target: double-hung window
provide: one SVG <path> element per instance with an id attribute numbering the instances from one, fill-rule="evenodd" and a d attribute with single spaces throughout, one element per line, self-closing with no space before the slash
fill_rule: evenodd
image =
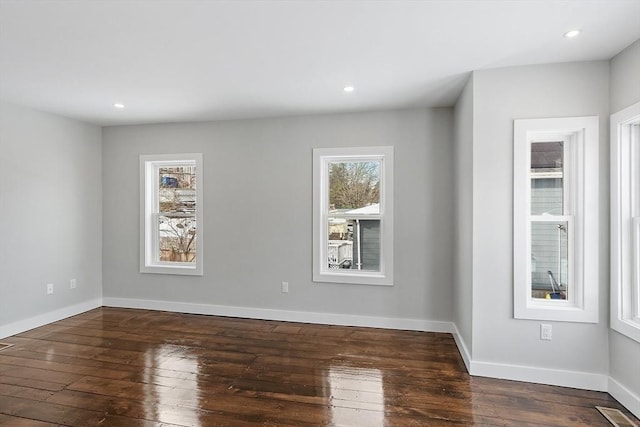
<path id="1" fill-rule="evenodd" d="M 202 154 L 170 154 L 168 155 L 144 155 L 140 156 L 141 212 L 140 271 L 146 273 L 180 274 L 185 275 L 203 275 L 202 261 L 203 253 L 202 202 Z"/>
<path id="2" fill-rule="evenodd" d="M 640 103 L 637 103 L 611 116 L 611 324 L 612 328 L 625 335 L 640 342 Z"/>
<path id="3" fill-rule="evenodd" d="M 514 314 L 516 318 L 589 322 L 597 322 L 598 266 L 598 117 L 579 117 L 575 118 L 516 120 L 514 124 Z"/>
<path id="4" fill-rule="evenodd" d="M 313 281 L 326 282 L 383 285 L 393 285 L 393 147 L 359 147 L 347 148 L 315 149 L 313 153 L 314 160 L 313 177 Z"/>

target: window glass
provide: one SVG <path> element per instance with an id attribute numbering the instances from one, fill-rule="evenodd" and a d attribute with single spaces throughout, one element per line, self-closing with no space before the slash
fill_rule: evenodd
<path id="1" fill-rule="evenodd" d="M 563 162 L 564 158 L 563 141 L 558 142 L 537 142 L 531 144 L 531 215 L 538 215 L 548 214 L 555 215 L 561 215 L 564 213 L 563 202 L 564 195 L 563 186 L 564 177 Z"/>
<path id="2" fill-rule="evenodd" d="M 530 202 L 532 219 L 531 224 L 531 297 L 538 299 L 567 299 L 567 290 L 569 266 L 568 241 L 569 225 L 568 221 L 548 221 L 549 216 L 563 216 L 565 212 L 564 200 L 565 196 L 564 186 L 565 182 L 564 163 L 565 152 L 564 141 L 539 142 L 531 141 L 531 167 L 530 171 L 531 189 L 531 198 Z"/>
<path id="3" fill-rule="evenodd" d="M 380 191 L 380 161 L 365 161 L 360 162 L 333 162 L 329 163 L 329 211 L 346 211 L 367 208 L 360 213 L 379 213 Z"/>
<path id="4" fill-rule="evenodd" d="M 158 260 L 164 262 L 196 262 L 196 250 L 197 228 L 195 213 L 196 209 L 196 166 L 180 166 L 176 167 L 158 167 L 159 211 L 157 226 L 159 238 L 158 255 Z"/>
<path id="5" fill-rule="evenodd" d="M 380 271 L 380 219 L 358 219 L 329 217 L 328 224 L 328 268 L 333 269 L 346 269 L 370 271 Z"/>
<path id="6" fill-rule="evenodd" d="M 569 255 L 569 249 L 568 222 L 560 221 L 534 221 L 531 225 L 531 243 L 532 247 L 531 256 L 531 298 L 554 299 L 567 299 L 567 285 L 569 281 L 568 273 Z"/>
<path id="7" fill-rule="evenodd" d="M 332 162 L 328 163 L 329 175 L 329 200 L 328 237 L 328 268 L 373 271 L 380 271 L 380 219 L 374 217 L 380 215 L 380 161 L 357 161 L 355 162 Z"/>

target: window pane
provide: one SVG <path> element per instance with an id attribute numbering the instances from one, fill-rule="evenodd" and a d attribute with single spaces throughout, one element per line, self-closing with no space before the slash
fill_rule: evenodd
<path id="1" fill-rule="evenodd" d="M 532 298 L 553 299 L 567 299 L 568 285 L 569 281 L 568 274 L 568 222 L 540 222 L 532 221 L 531 226 L 531 274 L 531 294 Z"/>
<path id="2" fill-rule="evenodd" d="M 380 272 L 380 220 L 347 219 L 330 217 L 328 221 L 328 268 L 333 269 L 345 269 Z"/>
<path id="3" fill-rule="evenodd" d="M 359 213 L 379 213 L 380 193 L 380 161 L 362 161 L 360 162 L 333 162 L 329 164 L 329 210 L 351 210 L 365 208 L 369 208 L 364 212 L 356 212 Z"/>
<path id="4" fill-rule="evenodd" d="M 159 173 L 158 177 L 159 181 L 159 212 L 166 213 L 172 212 L 195 213 L 196 170 L 195 166 L 181 166 L 179 167 L 162 167 L 158 169 Z"/>
<path id="5" fill-rule="evenodd" d="M 563 141 L 558 142 L 535 142 L 531 144 L 531 215 L 549 214 L 554 215 L 563 215 L 564 211 L 563 204 L 563 180 L 564 176 L 563 163 Z"/>
<path id="6" fill-rule="evenodd" d="M 196 223 L 195 219 L 196 201 L 195 193 L 196 187 L 196 170 L 195 166 L 184 165 L 172 167 L 158 167 L 159 191 L 159 212 L 163 214 L 158 217 L 159 252 L 159 260 L 165 262 L 196 262 Z"/>
<path id="7" fill-rule="evenodd" d="M 173 215 L 160 215 L 158 218 L 159 250 L 158 259 L 164 262 L 196 262 L 196 243 L 197 233 L 195 216 Z"/>

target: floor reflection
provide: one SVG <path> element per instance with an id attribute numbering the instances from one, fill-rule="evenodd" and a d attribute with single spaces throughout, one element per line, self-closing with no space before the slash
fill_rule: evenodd
<path id="1" fill-rule="evenodd" d="M 189 352 L 187 348 L 164 344 L 158 347 L 150 348 L 145 354 L 145 365 L 144 392 L 146 417 L 150 420 L 161 420 L 168 423 L 181 423 L 188 422 L 190 426 L 199 427 L 203 425 L 200 419 L 200 391 L 199 383 L 200 371 L 198 358 Z M 163 376 L 164 369 L 170 372 L 170 376 Z M 180 375 L 176 375 L 179 371 Z"/>
<path id="2" fill-rule="evenodd" d="M 55 349 L 51 348 L 48 348 L 46 352 L 45 360 L 49 361 L 53 361 L 56 354 L 56 353 Z"/>
<path id="3" fill-rule="evenodd" d="M 297 324 L 188 315 L 138 310 L 103 308 L 8 338 L 14 346 L 0 352 L 0 425 L 23 420 L 28 424 L 88 426 L 285 426 L 340 426 L 355 427 L 410 426 L 545 426 L 604 425 L 608 422 L 593 408 L 596 404 L 622 408 L 614 399 L 605 393 L 469 376 L 451 334 Z"/>
<path id="4" fill-rule="evenodd" d="M 373 426 L 384 425 L 384 391 L 383 374 L 379 369 L 361 368 L 350 366 L 330 366 L 326 376 L 330 390 L 331 410 L 332 425 L 347 425 L 351 426 L 362 425 Z"/>

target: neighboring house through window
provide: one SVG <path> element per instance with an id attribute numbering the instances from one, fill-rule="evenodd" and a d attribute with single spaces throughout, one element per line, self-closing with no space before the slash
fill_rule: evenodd
<path id="1" fill-rule="evenodd" d="M 203 275 L 202 260 L 203 233 L 202 227 L 202 154 L 169 154 L 167 155 L 144 155 L 140 156 L 141 190 L 141 236 L 140 271 L 144 273 L 154 273 L 196 275 Z"/>
<path id="2" fill-rule="evenodd" d="M 614 330 L 640 342 L 640 103 L 637 103 L 611 116 L 611 325 Z"/>
<path id="3" fill-rule="evenodd" d="M 360 147 L 348 148 L 314 149 L 314 208 L 313 214 L 314 242 L 313 281 L 328 282 L 385 285 L 393 285 L 393 147 Z"/>

